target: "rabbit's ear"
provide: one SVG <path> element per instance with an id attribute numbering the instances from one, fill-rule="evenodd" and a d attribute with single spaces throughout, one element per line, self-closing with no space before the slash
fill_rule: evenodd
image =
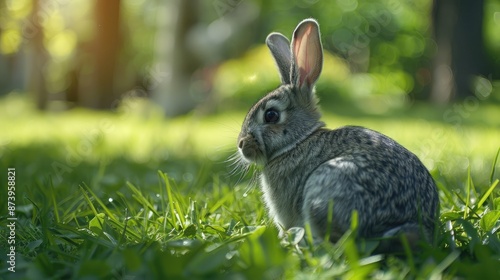
<path id="1" fill-rule="evenodd" d="M 281 78 L 282 84 L 291 84 L 290 77 L 290 73 L 292 57 L 289 40 L 282 34 L 273 32 L 273 33 L 269 34 L 266 39 L 266 43 L 270 50 L 274 58 L 278 68 Z"/>
<path id="2" fill-rule="evenodd" d="M 291 82 L 295 84 L 298 88 L 307 92 L 311 91 L 321 72 L 323 61 L 323 54 L 318 23 L 312 19 L 306 19 L 298 25 L 294 32 L 291 46 L 292 50 L 293 64 L 291 70 Z"/>

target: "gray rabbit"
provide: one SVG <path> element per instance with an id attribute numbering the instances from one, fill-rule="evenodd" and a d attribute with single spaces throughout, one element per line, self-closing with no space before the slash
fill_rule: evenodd
<path id="1" fill-rule="evenodd" d="M 265 96 L 250 109 L 244 121 L 238 140 L 238 149 L 242 159 L 247 164 L 255 163 L 262 166 L 261 183 L 264 198 L 269 214 L 280 229 L 286 230 L 292 227 L 303 227 L 308 222 L 315 239 L 325 238 L 329 227 L 330 241 L 335 242 L 350 228 L 352 213 L 358 211 L 358 237 L 373 238 L 405 235 L 412 246 L 420 240 L 431 242 L 439 209 L 439 200 L 436 186 L 428 171 L 415 155 L 390 138 L 375 131 L 363 127 L 347 126 L 332 130 L 324 128 L 313 87 L 321 72 L 323 61 L 323 54 L 318 23 L 312 19 L 306 19 L 299 24 L 293 34 L 292 43 L 280 33 L 271 33 L 265 41 L 275 60 L 281 76 L 282 85 Z M 329 205 L 333 205 L 333 219 L 328 221 Z"/>

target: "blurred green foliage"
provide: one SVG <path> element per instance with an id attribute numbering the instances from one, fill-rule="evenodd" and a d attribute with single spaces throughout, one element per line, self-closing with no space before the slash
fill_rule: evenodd
<path id="1" fill-rule="evenodd" d="M 270 31 L 279 31 L 289 38 L 299 19 L 314 17 L 319 21 L 322 33 L 322 39 L 325 50 L 336 57 L 325 60 L 325 69 L 318 83 L 318 90 L 320 97 L 352 98 L 357 99 L 373 95 L 391 95 L 395 100 L 392 104 L 401 104 L 401 97 L 411 92 L 420 92 L 429 82 L 429 61 L 432 54 L 432 43 L 429 30 L 430 17 L 421 15 L 430 15 L 430 1 L 411 2 L 389 1 L 306 1 L 276 1 L 260 3 L 264 28 L 257 31 L 261 44 Z M 247 94 L 255 98 L 279 83 L 275 80 L 269 81 L 269 72 L 272 68 L 268 51 L 259 49 L 248 53 L 239 62 L 239 68 L 234 61 L 218 73 L 221 81 L 226 82 L 216 85 L 216 92 L 232 92 L 237 99 Z M 232 70 L 226 72 L 227 67 Z M 270 77 L 277 77 L 275 73 Z"/>
<path id="2" fill-rule="evenodd" d="M 216 65 L 214 93 L 227 97 L 255 99 L 264 91 L 276 86 L 275 71 L 265 51 L 259 49 L 268 33 L 275 31 L 290 36 L 297 23 L 304 18 L 313 17 L 319 21 L 325 50 L 336 58 L 325 63 L 325 67 L 339 68 L 329 75 L 323 75 L 317 86 L 325 96 L 335 94 L 342 98 L 363 98 L 375 96 L 389 96 L 395 100 L 389 107 L 401 104 L 409 96 L 423 100 L 428 93 L 431 81 L 432 58 L 436 50 L 436 44 L 432 37 L 431 12 L 432 0 L 416 1 L 374 0 L 367 1 L 349 0 L 296 0 L 292 1 L 236 0 L 199 1 L 197 6 L 190 8 L 197 15 L 199 23 L 196 27 L 202 33 L 194 33 L 189 36 L 215 36 L 222 41 L 227 35 L 235 38 L 224 43 L 222 54 L 215 54 L 212 46 L 191 46 L 201 53 L 195 53 L 207 63 Z M 56 93 L 68 87 L 67 73 L 77 61 L 87 59 L 90 43 L 94 34 L 92 2 L 83 0 L 46 0 L 38 20 L 30 16 L 33 0 L 7 0 L 0 3 L 0 53 L 9 56 L 21 51 L 32 36 L 34 21 L 40 20 L 45 33 L 44 44 L 51 58 L 45 70 L 49 92 Z M 160 26 L 165 20 L 159 9 L 161 2 L 122 0 L 121 8 L 122 49 L 119 56 L 120 82 L 125 86 L 138 79 L 150 79 L 157 60 L 157 40 L 159 34 L 175 31 Z M 492 73 L 486 79 L 489 83 L 492 100 L 500 100 L 499 88 L 493 80 L 500 74 L 500 36 L 497 31 L 500 25 L 500 3 L 496 0 L 485 0 L 484 26 L 485 42 Z M 209 43 L 188 37 L 197 44 Z M 251 29 L 241 29 L 242 24 L 249 24 Z M 175 2 L 168 2 L 172 8 L 177 8 Z M 92 67 L 88 66 L 83 71 L 90 71 Z M 243 21 L 250 16 L 250 23 Z M 156 81 L 142 81 L 147 84 Z"/>
<path id="3" fill-rule="evenodd" d="M 367 104 L 374 103 L 376 108 L 372 110 L 381 112 L 407 104 L 409 99 L 425 99 L 429 93 L 432 77 L 432 61 L 436 51 L 436 45 L 432 34 L 431 15 L 432 1 L 404 1 L 386 0 L 366 1 L 346 0 L 332 1 L 299 0 L 295 1 L 253 1 L 261 10 L 261 28 L 257 29 L 256 44 L 263 44 L 266 36 L 273 30 L 290 37 L 297 22 L 304 18 L 312 17 L 319 20 L 326 57 L 324 69 L 317 86 L 318 95 L 328 104 L 342 100 Z M 278 85 L 279 81 L 271 56 L 265 47 L 257 46 L 240 58 L 223 63 L 216 75 L 215 91 L 225 96 L 231 96 L 237 102 L 256 100 L 265 93 Z M 487 77 L 477 77 L 472 88 L 473 93 L 477 95 L 479 91 L 487 89 L 488 102 L 500 102 L 500 90 L 499 83 L 493 80 L 500 67 L 498 56 L 500 39 L 498 33 L 500 9 L 497 0 L 486 0 L 484 24 L 486 44 L 494 72 Z"/>

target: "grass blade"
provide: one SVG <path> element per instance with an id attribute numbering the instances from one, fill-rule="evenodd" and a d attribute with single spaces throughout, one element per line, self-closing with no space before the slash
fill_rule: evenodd
<path id="1" fill-rule="evenodd" d="M 134 197 L 140 204 L 142 204 L 145 209 L 149 209 L 151 211 L 157 216 L 160 216 L 154 207 L 147 199 L 138 188 L 135 187 L 132 183 L 128 182 L 127 181 L 127 186 L 131 189 L 134 194 L 133 198 Z"/>
<path id="2" fill-rule="evenodd" d="M 177 199 L 174 195 L 172 191 L 172 186 L 168 177 L 165 173 L 159 171 L 159 174 L 165 183 L 165 185 L 167 193 L 167 197 L 172 218 L 172 223 L 175 229 L 179 230 L 185 227 L 185 219 L 179 204 L 179 199 Z"/>
<path id="3" fill-rule="evenodd" d="M 493 182 L 489 188 L 485 193 L 481 199 L 479 201 L 477 205 L 477 208 L 480 208 L 493 191 L 498 184 L 499 183 L 499 179 L 498 179 Z"/>
<path id="4" fill-rule="evenodd" d="M 90 193 L 90 194 L 101 207 L 108 217 L 113 221 L 119 224 L 120 223 L 114 214 L 90 188 L 84 183 L 83 182 L 84 189 L 81 184 L 80 186 L 82 190 L 82 191 L 86 197 L 90 207 L 92 208 L 95 213 L 98 213 L 94 207 L 88 196 L 85 193 L 85 191 Z"/>
<path id="5" fill-rule="evenodd" d="M 452 251 L 446 258 L 433 269 L 430 276 L 429 275 L 429 279 L 435 280 L 442 279 L 442 275 L 441 275 L 447 267 L 448 267 L 459 257 L 460 253 L 459 251 Z"/>
<path id="6" fill-rule="evenodd" d="M 493 179 L 495 174 L 495 170 L 498 159 L 500 155 L 500 146 L 497 152 L 493 162 L 492 167 L 490 174 L 490 181 L 489 181 L 491 185 L 493 183 Z"/>

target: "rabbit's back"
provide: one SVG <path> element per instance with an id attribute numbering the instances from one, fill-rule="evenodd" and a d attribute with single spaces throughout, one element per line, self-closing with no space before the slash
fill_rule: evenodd
<path id="1" fill-rule="evenodd" d="M 333 203 L 332 239 L 339 237 L 349 228 L 353 211 L 358 213 L 359 234 L 364 237 L 380 236 L 395 227 L 410 223 L 423 225 L 424 231 L 428 237 L 433 232 L 435 215 L 439 201 L 436 187 L 432 178 L 427 170 L 416 156 L 390 138 L 379 133 L 365 128 L 349 126 L 333 130 L 320 129 L 288 153 L 274 160 L 264 170 L 263 183 L 267 185 L 264 189 L 266 201 L 276 220 L 286 228 L 294 226 L 302 226 L 304 222 L 309 222 L 315 235 L 325 235 L 328 224 L 328 204 Z"/>

